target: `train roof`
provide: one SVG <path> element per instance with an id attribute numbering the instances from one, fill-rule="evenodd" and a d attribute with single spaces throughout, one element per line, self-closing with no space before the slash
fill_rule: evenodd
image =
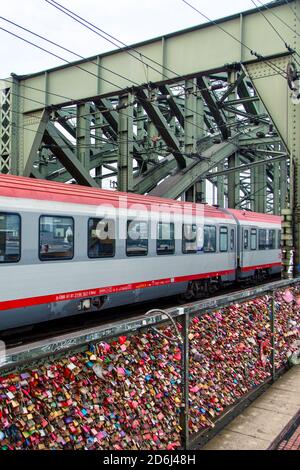
<path id="1" fill-rule="evenodd" d="M 246 224 L 251 225 L 251 224 L 255 225 L 257 223 L 266 223 L 280 225 L 282 221 L 282 220 L 281 216 L 274 215 L 270 214 L 258 213 L 249 211 L 232 209 L 227 209 L 227 212 L 233 215 L 239 222 L 243 224 L 243 222 Z"/>
<path id="2" fill-rule="evenodd" d="M 59 183 L 17 176 L 0 174 L 0 196 L 5 197 L 22 198 L 26 199 L 52 201 L 73 204 L 100 205 L 102 204 L 111 205 L 115 207 L 130 208 L 135 205 L 143 205 L 147 207 L 159 212 L 170 212 L 181 213 L 185 210 L 189 214 L 196 214 L 203 215 L 202 209 L 206 217 L 227 219 L 234 222 L 234 218 L 231 215 L 216 207 L 202 204 L 196 204 L 157 197 L 149 196 L 145 196 L 133 193 L 127 193 L 88 187 L 71 184 Z"/>
<path id="3" fill-rule="evenodd" d="M 203 209 L 205 217 L 227 219 L 231 221 L 237 220 L 241 223 L 245 222 L 250 223 L 262 222 L 279 225 L 281 222 L 281 216 L 272 215 L 232 209 L 223 210 L 215 206 L 178 201 L 164 198 L 100 189 L 71 184 L 60 183 L 17 176 L 0 174 L 0 196 L 27 199 L 60 202 L 72 204 L 95 205 L 111 205 L 115 207 L 130 208 L 137 205 L 143 205 L 156 211 L 161 212 L 170 212 L 181 213 L 185 210 L 187 214 L 194 214 L 197 212 L 200 216 Z"/>

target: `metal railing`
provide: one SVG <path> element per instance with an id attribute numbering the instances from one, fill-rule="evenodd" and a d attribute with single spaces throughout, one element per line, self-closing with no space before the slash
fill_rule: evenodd
<path id="1" fill-rule="evenodd" d="M 13 371 L 27 367 L 33 367 L 37 363 L 46 359 L 65 355 L 69 352 L 83 351 L 87 349 L 89 345 L 94 344 L 124 335 L 130 336 L 152 328 L 159 334 L 165 334 L 157 328 L 165 324 L 175 326 L 173 339 L 181 349 L 181 371 L 182 375 L 181 386 L 181 403 L 180 414 L 181 442 L 183 450 L 192 448 L 198 443 L 203 443 L 230 421 L 249 403 L 265 390 L 268 385 L 273 382 L 282 371 L 276 370 L 275 361 L 275 317 L 276 313 L 275 298 L 275 291 L 299 285 L 300 279 L 291 280 L 282 280 L 250 288 L 213 298 L 207 299 L 164 311 L 160 310 L 152 310 L 146 314 L 127 320 L 121 320 L 113 323 L 90 328 L 82 331 L 74 332 L 49 339 L 40 341 L 27 345 L 16 347 L 7 351 L 5 362 L 0 367 L 0 375 L 4 375 Z M 190 323 L 192 319 L 217 310 L 238 303 L 243 303 L 269 294 L 272 300 L 270 320 L 271 342 L 271 376 L 254 390 L 243 397 L 233 406 L 224 412 L 214 423 L 215 427 L 213 431 L 206 429 L 194 435 L 190 435 L 189 422 L 190 415 L 189 402 L 189 388 L 190 384 L 189 373 L 189 356 L 190 344 L 189 335 Z M 176 327 L 177 321 L 181 326 L 181 332 Z"/>

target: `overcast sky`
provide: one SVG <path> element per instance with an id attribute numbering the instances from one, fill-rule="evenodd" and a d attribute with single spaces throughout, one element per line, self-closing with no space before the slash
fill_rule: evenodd
<path id="1" fill-rule="evenodd" d="M 125 43 L 130 44 L 206 22 L 206 20 L 180 0 L 57 0 L 57 1 Z M 86 57 L 114 49 L 112 45 L 88 30 L 50 5 L 44 0 L 1 0 L 1 16 L 70 49 L 80 55 Z M 50 68 L 66 63 L 36 49 L 0 29 L 0 78 L 7 78 L 12 72 L 21 75 Z M 210 18 L 215 19 L 253 8 L 252 0 L 188 0 Z M 62 51 L 6 22 L 1 17 L 0 27 L 13 32 L 69 60 L 76 60 L 75 56 Z M 265 4 L 269 1 L 260 0 Z"/>

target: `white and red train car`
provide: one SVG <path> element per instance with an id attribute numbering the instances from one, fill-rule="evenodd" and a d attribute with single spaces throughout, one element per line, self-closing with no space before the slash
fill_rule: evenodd
<path id="1" fill-rule="evenodd" d="M 188 299 L 199 298 L 205 294 L 214 292 L 223 284 L 251 278 L 258 278 L 281 271 L 281 259 L 280 240 L 281 218 L 276 216 L 233 210 L 137 195 L 56 183 L 0 174 L 0 330 L 8 329 L 87 312 L 95 312 L 117 306 L 136 303 L 169 296 L 180 295 Z"/>

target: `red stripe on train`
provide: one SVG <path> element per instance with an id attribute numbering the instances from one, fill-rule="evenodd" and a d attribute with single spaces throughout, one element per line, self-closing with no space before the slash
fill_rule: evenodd
<path id="1" fill-rule="evenodd" d="M 203 279 L 212 277 L 229 275 L 235 273 L 235 269 L 232 270 L 220 271 L 208 273 L 204 273 L 192 275 L 148 281 L 136 283 L 113 286 L 65 293 L 48 295 L 46 296 L 34 297 L 0 302 L 0 311 L 33 306 L 49 303 L 67 301 L 80 299 L 88 297 L 93 297 L 139 289 L 154 287 L 200 279 Z"/>
<path id="2" fill-rule="evenodd" d="M 243 272 L 247 272 L 260 269 L 266 269 L 272 267 L 281 267 L 282 265 L 282 263 L 278 262 L 279 263 L 274 263 L 261 265 L 249 266 L 245 267 L 241 267 L 241 271 Z"/>

